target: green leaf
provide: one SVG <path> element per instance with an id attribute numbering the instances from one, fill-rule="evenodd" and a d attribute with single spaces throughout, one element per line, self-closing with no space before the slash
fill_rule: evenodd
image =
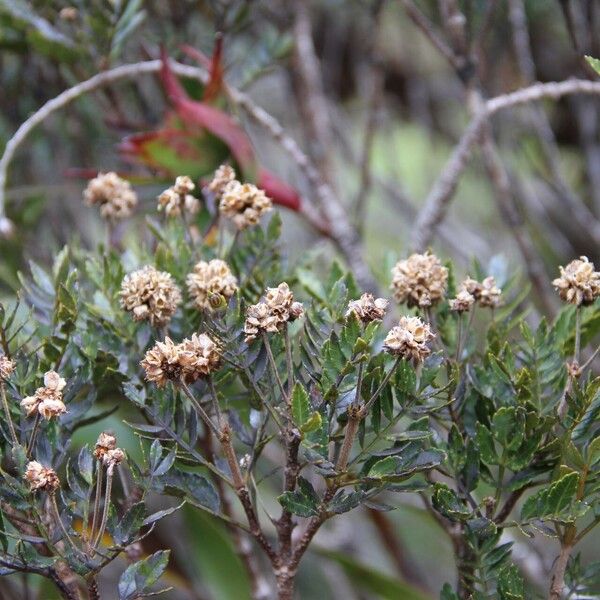
<path id="1" fill-rule="evenodd" d="M 307 420 L 301 427 L 301 431 L 304 433 L 309 433 L 318 430 L 321 426 L 323 420 L 321 415 L 318 411 L 314 411 L 311 415 Z"/>
<path id="2" fill-rule="evenodd" d="M 465 520 L 471 518 L 471 511 L 458 497 L 454 491 L 444 484 L 436 484 L 432 498 L 433 505 L 436 510 L 449 519 L 454 521 L 459 520 Z"/>
<path id="3" fill-rule="evenodd" d="M 292 414 L 294 422 L 300 429 L 312 417 L 308 393 L 300 383 L 296 383 L 293 389 L 292 396 Z"/>
<path id="4" fill-rule="evenodd" d="M 585 59 L 596 72 L 599 76 L 600 74 L 600 59 L 587 55 L 585 55 Z"/>
<path id="5" fill-rule="evenodd" d="M 120 577 L 118 585 L 119 596 L 119 600 L 133 600 L 151 591 L 151 589 L 163 574 L 167 566 L 170 554 L 170 550 L 161 550 L 144 559 L 129 566 Z"/>
<path id="6" fill-rule="evenodd" d="M 277 499 L 284 509 L 298 516 L 305 517 L 314 516 L 318 514 L 319 498 L 311 484 L 302 477 L 298 477 L 298 489 L 292 492 L 289 491 L 282 494 Z"/>
<path id="7" fill-rule="evenodd" d="M 587 463 L 590 468 L 597 463 L 600 459 L 600 437 L 596 437 L 598 438 L 593 439 L 588 446 L 586 455 L 587 457 Z"/>
<path id="8" fill-rule="evenodd" d="M 498 464 L 498 459 L 492 434 L 484 425 L 478 422 L 476 425 L 476 438 L 482 460 L 488 464 Z"/>
<path id="9" fill-rule="evenodd" d="M 508 565 L 501 570 L 498 577 L 497 589 L 501 600 L 518 600 L 525 597 L 524 581 L 515 565 Z"/>
<path id="10" fill-rule="evenodd" d="M 572 472 L 565 475 L 560 479 L 554 483 L 542 489 L 527 499 L 523 506 L 521 513 L 521 520 L 558 518 L 574 503 L 579 481 L 579 474 Z"/>
<path id="11" fill-rule="evenodd" d="M 140 502 L 133 505 L 125 514 L 113 532 L 113 537 L 116 543 L 120 545 L 123 545 L 130 541 L 137 533 L 143 524 L 145 512 L 145 502 Z"/>
<path id="12" fill-rule="evenodd" d="M 503 446 L 508 449 L 515 449 L 519 447 L 523 440 L 525 429 L 525 413 L 523 409 L 512 407 L 502 407 L 494 414 L 492 428 L 494 436 L 499 442 Z"/>

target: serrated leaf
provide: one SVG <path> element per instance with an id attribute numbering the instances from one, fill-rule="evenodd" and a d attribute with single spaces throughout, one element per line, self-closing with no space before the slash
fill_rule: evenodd
<path id="1" fill-rule="evenodd" d="M 560 479 L 554 483 L 540 490 L 526 500 L 522 508 L 521 515 L 521 520 L 540 519 L 547 519 L 553 517 L 558 517 L 573 504 L 577 491 L 579 480 L 579 474 L 572 472 L 565 475 Z"/>
<path id="2" fill-rule="evenodd" d="M 318 514 L 319 499 L 311 484 L 305 479 L 299 476 L 298 481 L 298 488 L 292 492 L 285 492 L 278 497 L 278 500 L 284 509 L 298 516 L 305 517 L 314 516 Z"/>
<path id="3" fill-rule="evenodd" d="M 585 58 L 588 63 L 595 70 L 598 75 L 600 75 L 600 59 L 587 55 L 585 55 Z"/>
<path id="4" fill-rule="evenodd" d="M 311 411 L 308 393 L 300 383 L 296 383 L 293 389 L 292 396 L 292 414 L 294 422 L 300 429 L 311 417 Z"/>
<path id="5" fill-rule="evenodd" d="M 150 591 L 152 587 L 160 578 L 163 574 L 167 566 L 170 554 L 170 550 L 161 550 L 142 560 L 131 565 L 124 571 L 119 580 L 118 586 L 119 596 L 119 600 L 133 600 Z"/>
<path id="6" fill-rule="evenodd" d="M 304 433 L 309 433 L 318 430 L 321 426 L 323 420 L 321 414 L 316 410 L 301 427 L 301 431 Z"/>

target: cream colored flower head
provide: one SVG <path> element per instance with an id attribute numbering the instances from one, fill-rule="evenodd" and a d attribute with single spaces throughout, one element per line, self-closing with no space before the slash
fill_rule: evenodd
<path id="1" fill-rule="evenodd" d="M 182 367 L 180 363 L 180 347 L 176 344 L 167 336 L 163 342 L 157 342 L 154 347 L 147 351 L 144 358 L 140 363 L 145 371 L 146 380 L 153 382 L 159 387 L 164 387 L 168 381 L 178 382 L 182 375 Z"/>
<path id="2" fill-rule="evenodd" d="M 285 281 L 275 287 L 267 289 L 263 301 L 248 307 L 244 329 L 246 343 L 251 343 L 261 332 L 273 333 L 281 330 L 287 322 L 300 318 L 304 312 L 303 304 L 294 300 L 293 294 Z"/>
<path id="3" fill-rule="evenodd" d="M 198 379 L 205 377 L 218 370 L 221 364 L 221 353 L 218 345 L 211 337 L 203 333 L 199 334 L 194 333 L 191 338 L 184 339 L 179 346 L 180 350 L 180 356 L 179 360 L 182 367 L 184 380 L 188 383 L 192 383 Z"/>
<path id="4" fill-rule="evenodd" d="M 369 293 L 364 293 L 358 300 L 354 300 L 349 303 L 346 315 L 348 318 L 351 314 L 355 314 L 360 321 L 364 324 L 370 323 L 375 320 L 382 320 L 387 310 L 389 303 L 388 299 L 380 298 L 375 299 L 373 295 Z"/>
<path id="5" fill-rule="evenodd" d="M 26 471 L 23 478 L 28 482 L 31 491 L 43 491 L 51 493 L 55 492 L 60 486 L 60 481 L 57 475 L 53 469 L 44 466 L 40 463 L 36 461 L 30 461 L 26 467 Z"/>
<path id="6" fill-rule="evenodd" d="M 104 456 L 107 452 L 116 448 L 117 441 L 116 436 L 109 432 L 101 432 L 96 442 L 94 451 L 94 455 L 98 460 L 102 460 Z"/>
<path id="7" fill-rule="evenodd" d="M 468 312 L 471 308 L 475 302 L 475 298 L 472 294 L 467 291 L 463 289 L 464 290 L 459 291 L 457 295 L 454 299 L 450 300 L 450 310 L 459 313 Z"/>
<path id="8" fill-rule="evenodd" d="M 481 307 L 495 308 L 500 305 L 502 291 L 496 284 L 494 277 L 490 276 L 482 280 L 478 301 Z"/>
<path id="9" fill-rule="evenodd" d="M 126 276 L 121 284 L 120 298 L 121 306 L 131 314 L 136 321 L 148 320 L 153 327 L 161 327 L 169 323 L 182 299 L 180 290 L 172 276 L 168 272 L 159 271 L 152 266 L 148 265 Z"/>
<path id="10" fill-rule="evenodd" d="M 212 181 L 208 184 L 207 189 L 212 193 L 213 193 L 216 199 L 220 199 L 228 185 L 236 180 L 236 174 L 233 168 L 229 165 L 223 164 L 215 172 Z"/>
<path id="11" fill-rule="evenodd" d="M 221 215 L 232 220 L 238 230 L 243 230 L 258 223 L 262 215 L 272 209 L 272 203 L 271 199 L 267 197 L 265 193 L 254 185 L 249 183 L 243 184 L 236 180 L 233 180 L 225 186 L 220 199 L 219 209 Z"/>
<path id="12" fill-rule="evenodd" d="M 448 269 L 444 267 L 436 256 L 428 252 L 424 254 L 413 254 L 408 258 L 397 263 L 392 270 L 392 281 L 391 285 L 396 301 L 409 307 L 417 306 L 421 308 L 427 307 L 435 304 L 443 298 L 446 292 L 448 276 Z"/>
<path id="13" fill-rule="evenodd" d="M 4 355 L 0 355 L 0 381 L 5 381 L 9 379 L 13 372 L 16 367 L 16 362 Z"/>
<path id="14" fill-rule="evenodd" d="M 194 267 L 192 272 L 188 274 L 186 281 L 189 295 L 196 308 L 203 310 L 210 310 L 216 305 L 220 305 L 221 302 L 216 303 L 214 297 L 223 298 L 227 301 L 236 293 L 238 287 L 236 278 L 225 261 L 218 259 L 213 259 L 208 262 L 202 261 L 198 262 Z"/>
<path id="15" fill-rule="evenodd" d="M 129 182 L 121 178 L 115 172 L 108 172 L 90 180 L 84 194 L 84 201 L 90 206 L 99 206 L 101 216 L 106 219 L 111 220 L 118 220 L 126 218 L 130 216 L 134 207 L 137 205 L 137 196 Z"/>
<path id="16" fill-rule="evenodd" d="M 63 399 L 62 391 L 66 385 L 66 381 L 56 371 L 47 371 L 44 376 L 44 387 L 38 388 L 33 396 L 26 397 L 21 400 L 20 405 L 25 411 L 28 417 L 33 416 L 36 412 L 45 419 L 48 420 L 55 418 L 67 412 Z"/>
<path id="17" fill-rule="evenodd" d="M 572 261 L 565 267 L 559 267 L 560 271 L 560 277 L 555 279 L 552 284 L 558 292 L 561 299 L 565 302 L 578 306 L 591 304 L 600 294 L 600 273 L 595 270 L 594 265 L 585 255 Z"/>
<path id="18" fill-rule="evenodd" d="M 431 330 L 429 324 L 425 323 L 419 317 L 403 316 L 400 319 L 399 324 L 391 329 L 384 341 L 384 350 L 389 353 L 421 364 L 431 351 L 428 344 L 435 336 Z"/>
<path id="19" fill-rule="evenodd" d="M 189 176 L 178 176 L 174 185 L 170 187 L 160 194 L 158 198 L 158 211 L 164 210 L 167 217 L 172 217 L 181 216 L 182 214 L 193 215 L 199 212 L 200 208 L 200 201 L 190 193 L 195 189 L 195 185 Z"/>
<path id="20" fill-rule="evenodd" d="M 118 448 L 114 448 L 106 451 L 102 457 L 102 461 L 105 466 L 111 471 L 122 462 L 124 461 L 126 457 L 125 453 L 122 449 Z"/>

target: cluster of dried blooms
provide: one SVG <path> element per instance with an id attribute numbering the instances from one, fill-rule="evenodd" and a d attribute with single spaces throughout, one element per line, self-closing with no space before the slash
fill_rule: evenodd
<path id="1" fill-rule="evenodd" d="M 285 281 L 276 287 L 266 289 L 264 300 L 248 307 L 244 327 L 245 339 L 246 343 L 250 343 L 262 333 L 274 333 L 282 330 L 286 323 L 300 318 L 304 312 L 303 304 L 294 300 L 293 294 Z"/>
<path id="2" fill-rule="evenodd" d="M 448 274 L 448 269 L 442 265 L 439 259 L 427 251 L 425 254 L 413 254 L 406 259 L 400 261 L 393 267 L 391 288 L 398 303 L 405 304 L 410 308 L 415 307 L 425 308 L 434 305 L 444 298 L 447 286 Z"/>
<path id="3" fill-rule="evenodd" d="M 390 330 L 384 341 L 384 350 L 392 355 L 397 356 L 416 363 L 422 363 L 431 351 L 428 345 L 430 341 L 434 339 L 435 335 L 431 330 L 430 326 L 418 317 L 408 316 L 402 316 L 399 321 L 399 324 Z"/>
<path id="4" fill-rule="evenodd" d="M 113 172 L 101 173 L 96 177 L 90 180 L 84 192 L 84 201 L 90 206 L 99 206 L 101 216 L 106 219 L 111 221 L 124 219 L 130 216 L 134 208 L 137 204 L 137 196 L 129 182 L 123 179 Z"/>
<path id="5" fill-rule="evenodd" d="M 188 274 L 186 281 L 189 295 L 196 307 L 201 310 L 205 309 L 210 310 L 215 306 L 221 306 L 221 299 L 229 300 L 229 298 L 235 294 L 238 289 L 237 280 L 224 260 L 214 259 L 207 262 L 203 261 L 198 262 L 194 267 L 192 272 Z"/>
<path id="6" fill-rule="evenodd" d="M 346 314 L 346 318 L 352 314 L 354 314 L 364 325 L 376 320 L 382 320 L 387 310 L 389 303 L 388 299 L 380 298 L 375 299 L 373 295 L 369 293 L 365 293 L 357 300 L 350 301 Z"/>
<path id="7" fill-rule="evenodd" d="M 221 215 L 231 220 L 239 231 L 258 224 L 262 215 L 272 209 L 272 202 L 261 189 L 250 183 L 242 183 L 235 178 L 235 172 L 229 165 L 223 165 L 216 170 L 212 181 L 207 186 L 208 190 L 212 192 L 219 201 L 219 211 Z"/>
<path id="8" fill-rule="evenodd" d="M 497 285 L 493 276 L 487 276 L 481 283 L 469 276 L 461 283 L 456 297 L 450 301 L 450 310 L 460 313 L 469 311 L 475 303 L 484 308 L 494 308 L 498 307 L 501 301 L 501 295 L 502 291 Z"/>
<path id="9" fill-rule="evenodd" d="M 108 452 L 115 450 L 117 447 L 117 441 L 116 436 L 109 432 L 101 432 L 97 440 L 93 453 L 96 459 L 102 461 Z"/>
<path id="10" fill-rule="evenodd" d="M 191 338 L 184 339 L 181 343 L 177 344 L 167 337 L 163 342 L 157 342 L 146 354 L 140 365 L 145 369 L 146 380 L 153 382 L 159 387 L 163 387 L 170 381 L 177 383 L 181 381 L 190 384 L 201 378 L 205 378 L 218 369 L 221 363 L 221 354 L 218 344 L 207 335 L 194 333 Z"/>
<path id="11" fill-rule="evenodd" d="M 148 265 L 124 277 L 120 293 L 120 301 L 123 308 L 131 313 L 136 321 L 148 320 L 153 327 L 162 327 L 169 323 L 182 299 L 181 291 L 169 273 L 157 270 L 153 266 Z"/>
<path id="12" fill-rule="evenodd" d="M 43 491 L 49 493 L 54 493 L 60 486 L 60 481 L 55 471 L 49 467 L 45 467 L 37 461 L 30 461 L 26 467 L 24 478 L 28 483 L 32 492 L 39 491 Z"/>
<path id="13" fill-rule="evenodd" d="M 158 198 L 158 211 L 164 210 L 167 217 L 177 217 L 183 215 L 193 215 L 198 213 L 200 209 L 200 201 L 190 193 L 195 189 L 195 185 L 189 176 L 177 176 L 174 185 L 170 187 L 160 194 Z"/>
<path id="14" fill-rule="evenodd" d="M 5 355 L 0 355 L 0 381 L 6 381 L 11 376 L 13 372 L 16 367 L 16 363 L 11 359 Z"/>
<path id="15" fill-rule="evenodd" d="M 28 417 L 36 413 L 36 412 L 46 420 L 59 416 L 67 412 L 66 407 L 63 401 L 62 391 L 66 385 L 66 381 L 55 371 L 47 371 L 44 376 L 44 386 L 37 389 L 34 395 L 23 398 L 20 404 L 25 411 Z"/>
<path id="16" fill-rule="evenodd" d="M 579 258 L 572 261 L 565 267 L 560 267 L 560 277 L 555 279 L 552 283 L 563 301 L 577 306 L 588 305 L 594 302 L 600 295 L 600 272 L 596 271 L 593 263 L 584 255 Z"/>

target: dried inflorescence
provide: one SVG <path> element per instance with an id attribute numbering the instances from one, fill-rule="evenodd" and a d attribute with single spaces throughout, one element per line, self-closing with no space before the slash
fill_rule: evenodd
<path id="1" fill-rule="evenodd" d="M 595 271 L 594 265 L 585 255 L 572 261 L 565 267 L 560 266 L 560 277 L 555 279 L 552 283 L 558 292 L 561 299 L 566 302 L 578 306 L 592 304 L 594 300 L 600 296 L 600 272 Z"/>
<path id="2" fill-rule="evenodd" d="M 121 178 L 114 172 L 101 173 L 96 177 L 89 181 L 88 185 L 84 193 L 84 200 L 89 206 L 98 205 L 100 209 L 100 213 L 102 217 L 108 220 L 118 220 L 126 218 L 130 216 L 134 207 L 137 205 L 137 196 L 129 182 Z"/>
<path id="3" fill-rule="evenodd" d="M 195 189 L 195 185 L 189 176 L 178 176 L 175 181 L 175 184 L 167 189 L 158 196 L 158 211 L 163 210 L 168 217 L 175 217 L 183 214 L 192 215 L 196 214 L 200 209 L 200 201 L 190 193 Z"/>
<path id="4" fill-rule="evenodd" d="M 219 368 L 221 363 L 221 353 L 218 345 L 207 334 L 193 334 L 191 338 L 184 339 L 180 344 L 175 344 L 168 336 L 164 342 L 159 342 L 147 352 L 141 364 L 145 371 L 147 380 L 155 383 L 159 387 L 164 387 L 168 381 L 192 383 L 198 379 L 208 376 Z"/>
<path id="5" fill-rule="evenodd" d="M 373 295 L 369 293 L 366 293 L 361 295 L 360 299 L 349 302 L 346 317 L 347 317 L 354 313 L 358 319 L 364 324 L 366 324 L 376 320 L 382 320 L 385 314 L 389 304 L 389 300 L 382 298 L 375 299 Z"/>
<path id="6" fill-rule="evenodd" d="M 0 355 L 0 382 L 5 381 L 11 376 L 13 372 L 16 367 L 16 362 L 4 355 Z"/>
<path id="7" fill-rule="evenodd" d="M 36 413 L 36 412 L 46 420 L 65 414 L 67 410 L 63 400 L 62 391 L 66 385 L 66 381 L 56 371 L 48 371 L 44 376 L 44 386 L 37 389 L 34 395 L 23 398 L 20 404 L 25 411 L 28 417 Z"/>
<path id="8" fill-rule="evenodd" d="M 148 265 L 124 277 L 121 287 L 120 296 L 121 306 L 132 314 L 135 321 L 148 320 L 152 326 L 159 327 L 165 326 L 171 319 L 182 299 L 180 290 L 170 273 L 156 270 L 153 266 Z"/>
<path id="9" fill-rule="evenodd" d="M 422 308 L 434 305 L 444 297 L 446 291 L 448 276 L 448 269 L 444 267 L 436 256 L 428 252 L 424 254 L 413 254 L 408 258 L 397 263 L 392 270 L 392 282 L 390 287 L 393 291 L 395 299 L 400 303 L 406 303 L 409 308 L 416 306 Z"/>
<path id="10" fill-rule="evenodd" d="M 494 277 L 488 276 L 481 283 L 469 276 L 461 283 L 459 294 L 463 292 L 469 293 L 481 307 L 495 308 L 500 304 L 502 291 L 497 285 Z"/>
<path id="11" fill-rule="evenodd" d="M 23 478 L 28 482 L 31 491 L 44 491 L 50 493 L 54 493 L 60 486 L 60 481 L 56 473 L 53 469 L 44 466 L 40 463 L 36 461 L 30 461 L 26 467 L 26 471 Z"/>
<path id="12" fill-rule="evenodd" d="M 109 432 L 101 432 L 97 440 L 94 451 L 94 456 L 99 460 L 103 460 L 103 459 L 107 452 L 116 449 L 117 440 L 115 435 L 114 435 Z"/>
<path id="13" fill-rule="evenodd" d="M 436 336 L 431 330 L 429 324 L 425 323 L 419 317 L 403 316 L 400 319 L 399 324 L 391 329 L 384 341 L 384 350 L 389 353 L 420 364 L 429 355 L 431 351 L 427 344 Z"/>
<path id="14" fill-rule="evenodd" d="M 236 174 L 234 169 L 230 165 L 222 164 L 215 172 L 212 181 L 208 184 L 207 189 L 212 193 L 213 193 L 216 199 L 220 199 L 228 185 L 236 180 Z"/>
<path id="15" fill-rule="evenodd" d="M 271 199 L 267 197 L 264 191 L 249 183 L 243 184 L 236 180 L 233 180 L 226 185 L 221 196 L 219 206 L 220 214 L 232 220 L 238 230 L 243 230 L 258 223 L 262 215 L 272 209 L 272 203 Z"/>
<path id="16" fill-rule="evenodd" d="M 215 306 L 219 306 L 223 304 L 222 299 L 229 300 L 230 297 L 235 294 L 238 288 L 236 277 L 232 273 L 229 267 L 225 261 L 218 259 L 214 259 L 207 262 L 202 260 L 196 264 L 192 272 L 188 274 L 186 281 L 189 295 L 197 308 L 210 310 Z"/>
<path id="17" fill-rule="evenodd" d="M 252 342 L 257 336 L 263 332 L 273 333 L 281 330 L 287 322 L 296 320 L 302 316 L 304 312 L 303 304 L 294 300 L 293 294 L 285 281 L 274 288 L 267 288 L 264 300 L 248 307 L 244 329 L 246 343 Z"/>
<path id="18" fill-rule="evenodd" d="M 459 313 L 468 312 L 471 308 L 475 302 L 475 298 L 472 294 L 467 291 L 463 289 L 459 292 L 455 298 L 450 300 L 449 304 L 450 306 L 450 310 Z"/>
<path id="19" fill-rule="evenodd" d="M 103 464 L 111 471 L 122 462 L 124 461 L 126 457 L 125 453 L 122 449 L 118 448 L 108 450 L 103 456 L 102 459 Z"/>

